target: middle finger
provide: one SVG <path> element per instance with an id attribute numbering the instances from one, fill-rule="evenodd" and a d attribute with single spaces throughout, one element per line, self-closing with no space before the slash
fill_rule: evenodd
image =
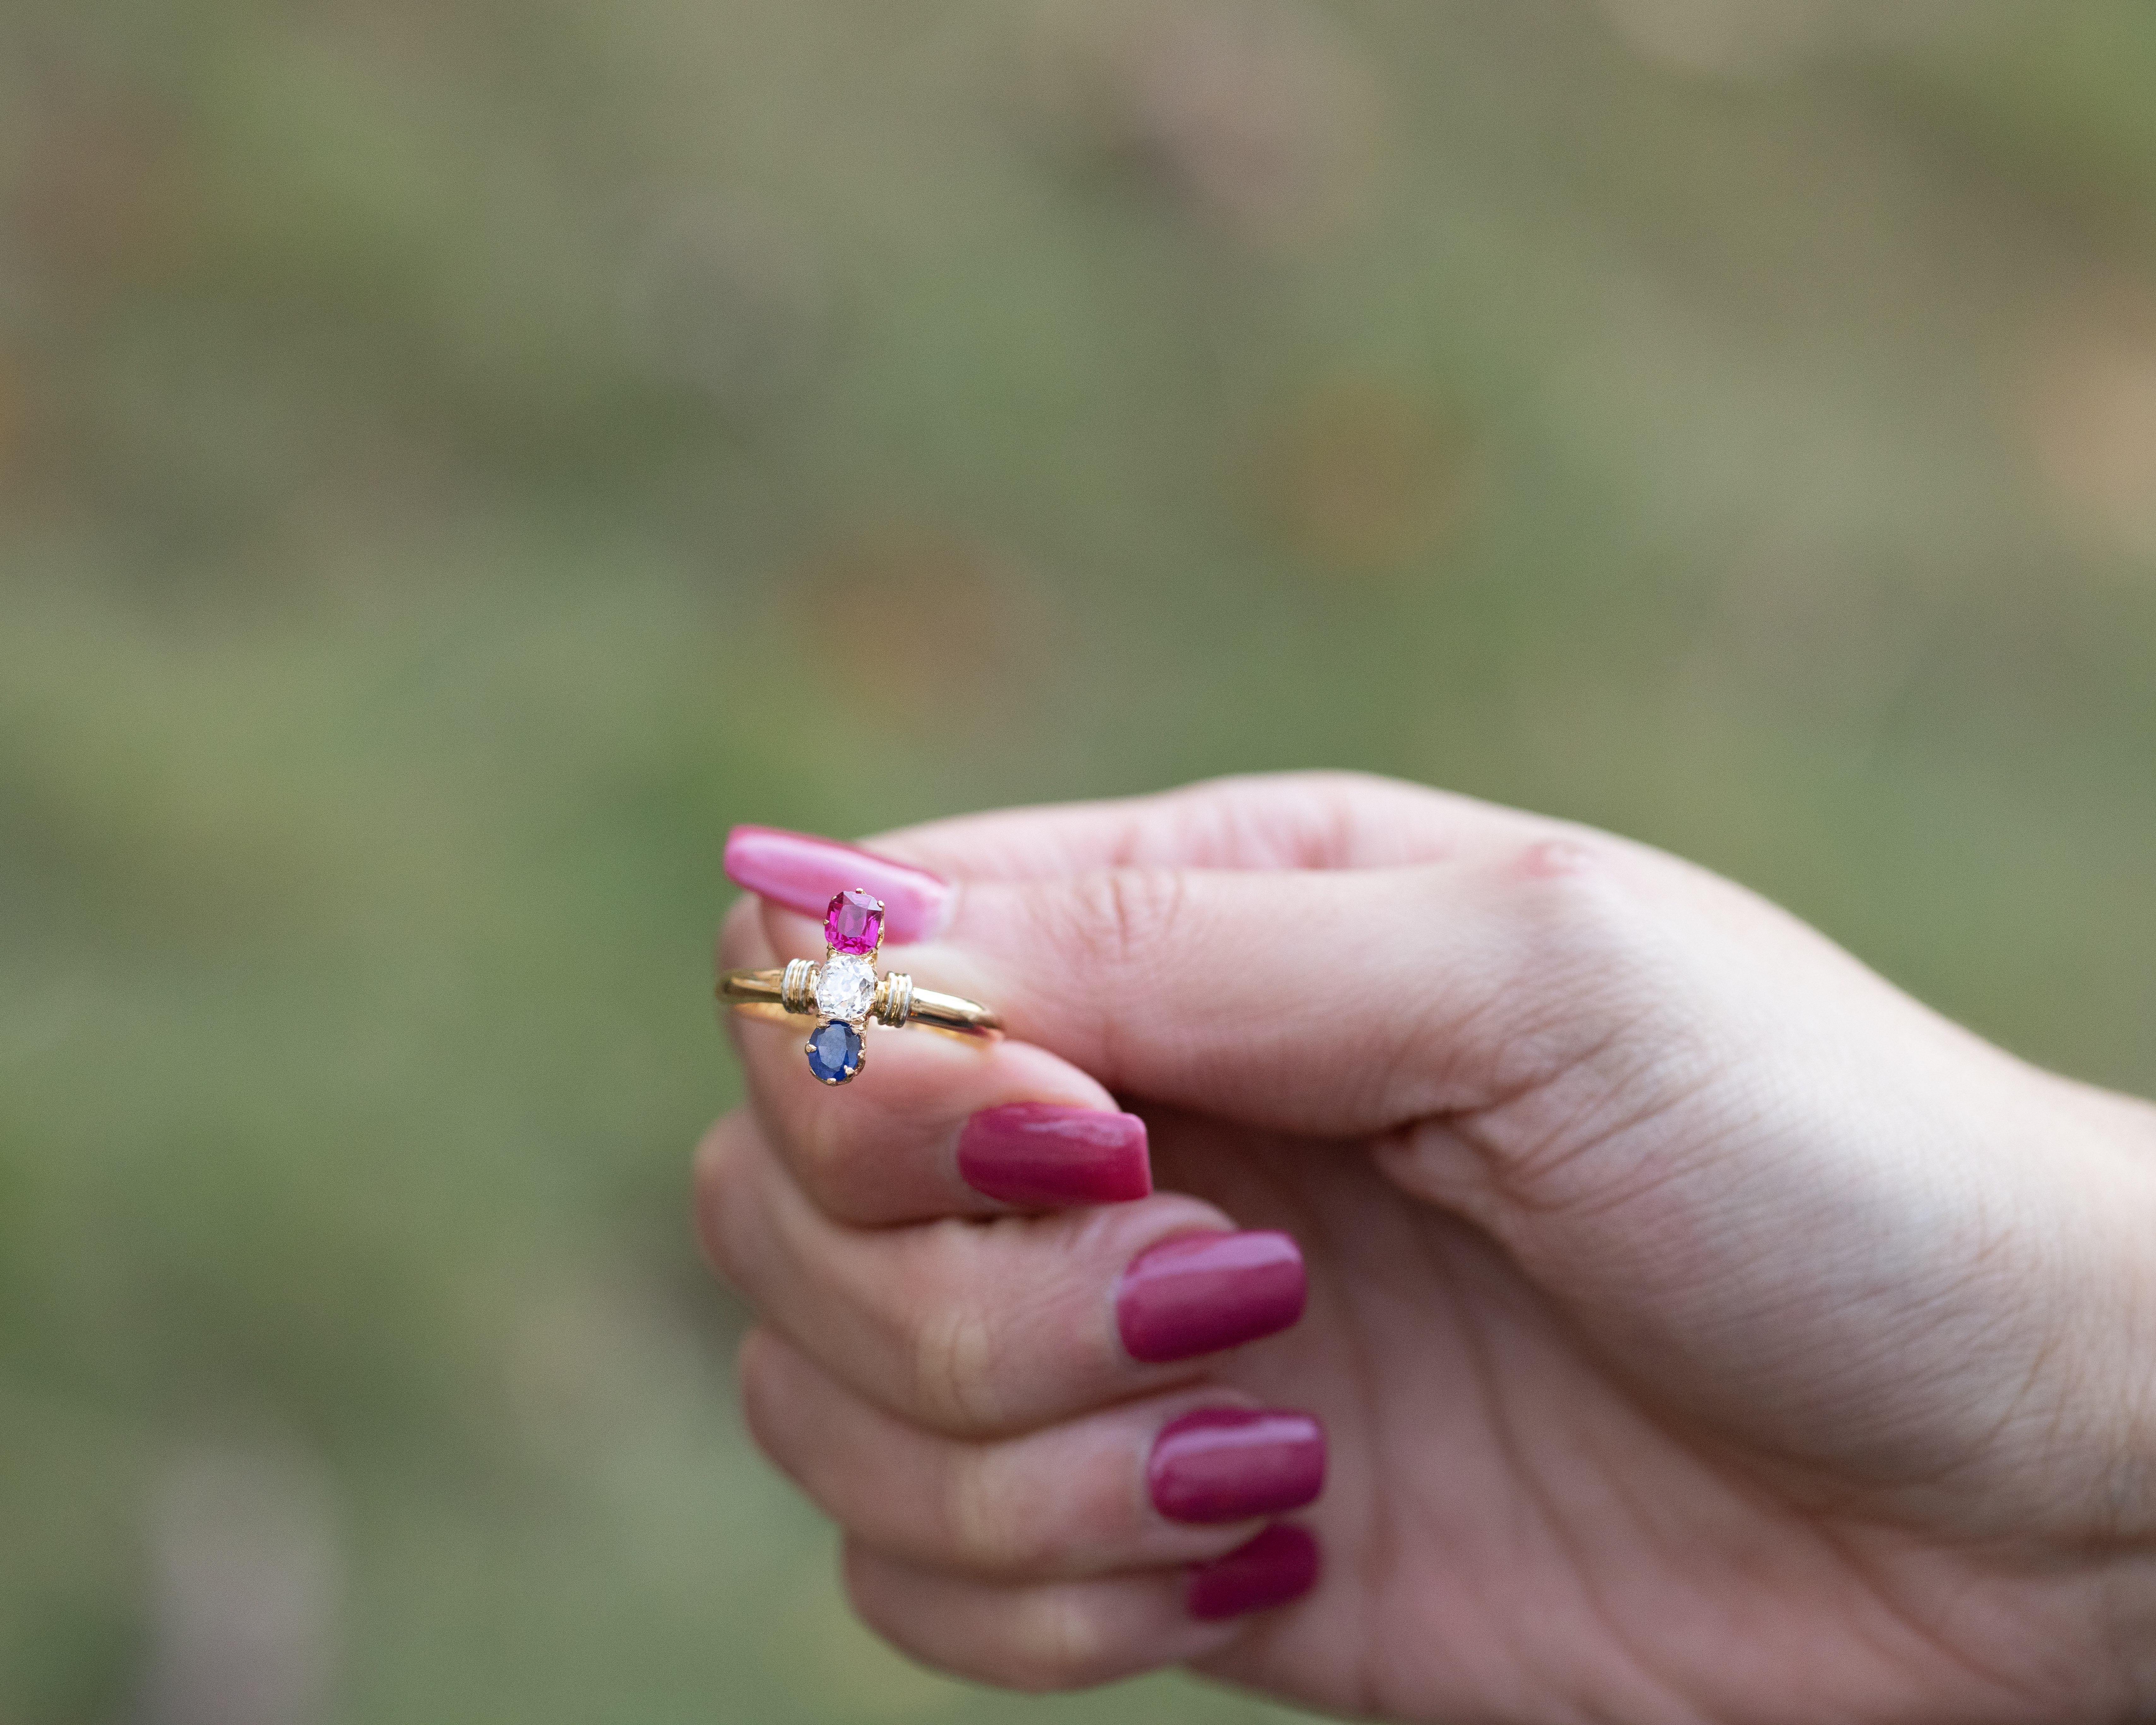
<path id="1" fill-rule="evenodd" d="M 715 1127 L 699 1153 L 696 1194 L 698 1223 L 711 1260 L 775 1330 L 857 1393 L 904 1419 L 957 1436 L 1023 1431 L 1095 1406 L 1191 1380 L 1224 1351 L 1286 1328 L 1301 1316 L 1306 1286 L 1301 1254 L 1285 1234 L 1238 1231 L 1219 1209 L 1182 1194 L 1160 1194 L 1131 1204 L 1046 1215 L 866 1230 L 837 1224 L 804 1196 L 752 1119 L 737 1111 Z"/>

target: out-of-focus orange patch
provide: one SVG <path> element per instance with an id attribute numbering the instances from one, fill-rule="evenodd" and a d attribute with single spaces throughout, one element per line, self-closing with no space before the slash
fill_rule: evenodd
<path id="1" fill-rule="evenodd" d="M 1306 396 L 1262 440 L 1255 472 L 1259 506 L 1276 531 L 1298 552 L 1329 567 L 1377 571 L 1398 567 L 1436 545 L 1456 516 L 1464 495 L 1468 465 L 1466 445 L 1413 398 L 1381 383 L 1355 382 L 1329 385 Z"/>
<path id="2" fill-rule="evenodd" d="M 163 278 L 183 263 L 192 244 L 199 209 L 198 189 L 180 119 L 155 98 L 132 89 L 76 83 L 56 85 L 46 92 L 42 112 L 28 128 L 26 146 L 11 188 L 9 216 L 32 268 L 74 291 Z"/>
<path id="3" fill-rule="evenodd" d="M 1021 694 L 1046 666 L 1048 625 L 1044 597 L 1022 567 L 971 536 L 940 526 L 901 519 L 856 530 L 804 561 L 787 578 L 788 601 L 817 681 L 817 696 L 877 723 L 929 732 L 960 713 L 976 716 Z"/>
<path id="4" fill-rule="evenodd" d="M 2027 446 L 2062 526 L 2097 550 L 2156 560 L 2156 290 L 2143 288 L 2102 294 L 2061 316 L 2035 341 L 2024 413 Z"/>

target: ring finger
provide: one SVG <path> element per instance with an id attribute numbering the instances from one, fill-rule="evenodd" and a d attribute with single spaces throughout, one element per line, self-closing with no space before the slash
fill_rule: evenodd
<path id="1" fill-rule="evenodd" d="M 1260 1408 L 1243 1392 L 1213 1384 L 1127 1404 L 1014 1439 L 967 1442 L 920 1430 L 860 1399 L 784 1340 L 762 1328 L 751 1332 L 742 1350 L 741 1373 L 747 1423 L 766 1454 L 856 1540 L 885 1555 L 955 1573 L 1011 1580 L 1061 1579 L 1200 1562 L 1224 1555 L 1257 1532 L 1263 1518 L 1304 1507 L 1323 1483 L 1327 1446 L 1320 1422 L 1300 1410 Z"/>

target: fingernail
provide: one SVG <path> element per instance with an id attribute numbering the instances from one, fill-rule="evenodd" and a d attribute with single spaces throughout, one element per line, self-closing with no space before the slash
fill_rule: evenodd
<path id="1" fill-rule="evenodd" d="M 833 896 L 854 887 L 865 890 L 885 901 L 884 937 L 893 945 L 927 938 L 942 928 L 949 901 L 949 888 L 938 876 L 912 865 L 818 836 L 756 825 L 738 825 L 730 831 L 724 850 L 724 871 L 732 882 L 803 915 L 822 919 Z"/>
<path id="2" fill-rule="evenodd" d="M 1276 1523 L 1219 1558 L 1189 1567 L 1187 1574 L 1186 1604 L 1194 1617 L 1209 1620 L 1229 1618 L 1281 1605 L 1306 1594 L 1317 1583 L 1321 1566 L 1318 1544 L 1309 1531 L 1292 1524 Z"/>
<path id="3" fill-rule="evenodd" d="M 1204 1232 L 1172 1238 L 1146 1250 L 1127 1266 L 1116 1292 L 1116 1322 L 1125 1348 L 1135 1359 L 1150 1363 L 1171 1362 L 1223 1349 L 1284 1329 L 1296 1321 L 1304 1307 L 1306 1278 L 1301 1255 L 1290 1235 L 1273 1231 Z"/>
<path id="4" fill-rule="evenodd" d="M 1310 1414 L 1290 1410 L 1218 1408 L 1193 1410 L 1163 1426 L 1152 1447 L 1147 1470 L 1149 1496 L 1156 1510 L 1172 1520 L 1191 1523 L 1217 1523 L 1281 1512 L 1305 1506 L 1320 1495 L 1326 1469 L 1326 1439 L 1322 1424 Z"/>
<path id="5" fill-rule="evenodd" d="M 963 1179 L 983 1194 L 1014 1205 L 1044 1208 L 1127 1201 L 1144 1197 L 1152 1191 L 1146 1127 L 1136 1115 L 1112 1111 L 1023 1102 L 983 1111 L 969 1117 L 959 1136 L 957 1163 Z"/>

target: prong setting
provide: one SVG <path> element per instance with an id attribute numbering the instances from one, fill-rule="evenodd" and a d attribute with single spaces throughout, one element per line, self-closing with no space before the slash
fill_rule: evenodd
<path id="1" fill-rule="evenodd" d="M 884 903 L 863 890 L 851 889 L 833 896 L 825 917 L 826 953 L 820 967 L 797 959 L 788 965 L 783 994 L 789 1010 L 798 999 L 821 1020 L 803 1046 L 812 1075 L 826 1086 L 841 1086 L 856 1077 L 866 1061 L 865 1029 L 871 1018 L 887 1024 L 902 1024 L 912 995 L 910 978 L 879 976 L 875 965 L 880 953 L 885 916 Z"/>

